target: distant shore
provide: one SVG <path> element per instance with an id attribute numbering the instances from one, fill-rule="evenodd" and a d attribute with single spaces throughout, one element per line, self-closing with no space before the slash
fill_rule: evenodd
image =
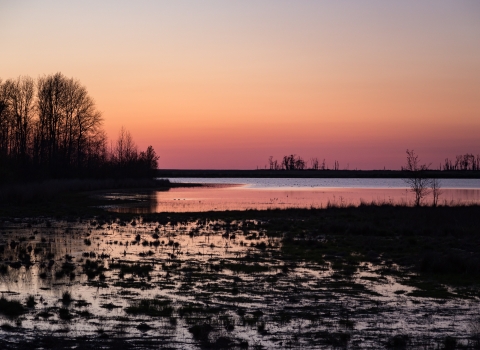
<path id="1" fill-rule="evenodd" d="M 409 178 L 409 172 L 398 170 L 287 170 L 266 170 L 262 169 L 256 170 L 195 170 L 170 169 L 157 169 L 156 177 L 163 178 L 190 177 L 194 178 L 198 177 L 213 178 Z M 425 176 L 431 178 L 451 178 L 480 179 L 480 171 L 451 171 L 429 170 L 425 172 Z"/>

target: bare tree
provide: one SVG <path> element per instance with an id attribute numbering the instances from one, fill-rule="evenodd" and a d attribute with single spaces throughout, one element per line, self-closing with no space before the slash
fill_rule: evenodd
<path id="1" fill-rule="evenodd" d="M 129 131 L 122 127 L 119 134 L 119 138 L 117 139 L 116 146 L 114 151 L 114 155 L 118 163 L 124 165 L 128 163 L 136 160 L 138 155 L 137 148 Z"/>
<path id="2" fill-rule="evenodd" d="M 313 157 L 310 159 L 311 165 L 311 169 L 316 170 L 320 169 L 319 168 L 319 162 L 317 157 Z"/>
<path id="3" fill-rule="evenodd" d="M 305 163 L 304 159 L 299 156 L 299 157 L 294 160 L 294 169 L 297 170 L 304 170 L 306 166 L 306 161 Z"/>
<path id="4" fill-rule="evenodd" d="M 334 170 L 339 170 L 339 162 L 336 160 L 335 159 L 334 166 Z"/>
<path id="5" fill-rule="evenodd" d="M 281 167 L 286 170 L 303 170 L 306 168 L 306 164 L 305 160 L 301 157 L 294 154 L 289 155 L 291 156 L 284 156 L 281 163 Z M 275 166 L 277 166 L 276 162 L 275 161 Z"/>
<path id="6" fill-rule="evenodd" d="M 410 190 L 415 194 L 415 206 L 420 206 L 423 199 L 426 196 L 430 193 L 430 186 L 431 180 L 425 177 L 425 173 L 428 169 L 428 165 L 422 164 L 420 165 L 418 155 L 414 154 L 414 150 L 407 150 L 407 166 L 402 169 L 406 171 L 410 174 L 407 178 L 403 179 L 405 183 L 409 186 Z"/>
<path id="7" fill-rule="evenodd" d="M 103 165 L 107 164 L 110 160 L 109 153 L 107 149 L 107 136 L 104 130 L 99 128 L 87 138 L 84 147 L 84 156 L 86 160 L 83 165 L 89 168 L 99 168 Z"/>
<path id="8" fill-rule="evenodd" d="M 476 171 L 480 170 L 480 155 L 476 155 L 467 153 L 463 155 L 457 155 L 455 159 L 455 163 L 451 160 L 447 158 L 445 159 L 445 163 L 442 170 L 466 171 L 470 170 L 472 171 Z"/>
<path id="9" fill-rule="evenodd" d="M 269 169 L 272 170 L 280 170 L 281 168 L 281 167 L 278 162 L 278 161 L 273 158 L 273 156 L 270 156 L 268 162 L 269 160 Z"/>
<path id="10" fill-rule="evenodd" d="M 433 202 L 432 204 L 435 208 L 438 204 L 438 202 L 439 198 L 443 191 L 441 189 L 441 182 L 439 179 L 433 178 L 430 182 L 430 186 L 433 196 Z"/>
<path id="11" fill-rule="evenodd" d="M 274 163 L 273 156 L 270 156 L 269 159 L 269 168 L 270 170 L 274 170 Z"/>
<path id="12" fill-rule="evenodd" d="M 276 170 L 281 170 L 281 167 L 277 160 L 274 160 L 273 163 L 273 169 Z"/>
<path id="13" fill-rule="evenodd" d="M 61 73 L 40 77 L 35 85 L 34 80 L 28 76 L 4 81 L 0 78 L 0 180 L 14 181 L 47 176 L 63 177 L 78 176 L 130 176 L 134 177 L 151 176 L 158 165 L 158 157 L 151 146 L 139 154 L 130 134 L 123 127 L 119 138 L 111 152 L 107 150 L 107 138 L 102 126 L 102 118 L 87 90 L 78 80 L 66 77 Z"/>
<path id="14" fill-rule="evenodd" d="M 71 111 L 72 123 L 71 133 L 69 131 L 69 144 L 68 148 L 70 156 L 75 149 L 77 153 L 76 157 L 78 165 L 80 166 L 82 162 L 82 158 L 85 152 L 86 145 L 89 139 L 97 135 L 102 123 L 102 117 L 100 112 L 96 110 L 95 103 L 89 96 L 85 88 L 72 79 L 71 82 L 74 92 L 73 93 L 74 98 Z M 71 145 L 74 141 L 75 145 Z"/>
<path id="15" fill-rule="evenodd" d="M 9 84 L 3 83 L 0 79 L 0 156 L 5 157 L 9 155 L 10 144 L 11 124 L 11 112 L 9 100 Z"/>
<path id="16" fill-rule="evenodd" d="M 293 170 L 293 167 L 291 167 L 292 161 L 294 159 L 294 155 L 289 155 L 291 156 L 284 156 L 282 160 L 282 167 L 286 170 Z"/>
<path id="17" fill-rule="evenodd" d="M 13 147 L 11 152 L 20 157 L 25 158 L 27 154 L 27 149 L 29 142 L 30 131 L 32 127 L 33 113 L 33 105 L 35 93 L 35 87 L 33 79 L 29 77 L 20 77 L 16 80 L 7 80 L 6 84 L 11 86 L 7 87 L 9 104 L 11 109 L 11 118 L 13 133 L 12 137 Z"/>
<path id="18" fill-rule="evenodd" d="M 59 72 L 53 75 L 38 78 L 38 95 L 37 102 L 38 118 L 35 141 L 39 160 L 43 163 L 47 162 L 63 166 L 81 168 L 85 157 L 88 152 L 86 148 L 89 143 L 89 138 L 94 137 L 101 127 L 102 120 L 101 115 L 96 109 L 94 101 L 89 95 L 85 87 L 81 85 L 79 81 L 72 78 L 68 78 Z"/>
<path id="19" fill-rule="evenodd" d="M 47 162 L 51 164 L 57 161 L 57 156 L 60 143 L 62 125 L 64 117 L 63 113 L 66 79 L 60 72 L 53 75 L 39 78 L 37 83 L 38 87 L 37 110 L 38 108 L 39 118 L 37 132 L 37 139 L 39 155 L 38 156 L 42 164 Z"/>

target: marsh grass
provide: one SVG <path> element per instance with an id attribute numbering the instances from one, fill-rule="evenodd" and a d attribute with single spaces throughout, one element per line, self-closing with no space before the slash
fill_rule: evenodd
<path id="1" fill-rule="evenodd" d="M 189 328 L 189 332 L 192 333 L 193 337 L 197 340 L 201 341 L 208 342 L 208 338 L 210 333 L 212 332 L 213 328 L 210 324 L 206 323 L 202 323 L 204 324 L 196 324 Z"/>
<path id="2" fill-rule="evenodd" d="M 73 316 L 68 308 L 63 307 L 58 310 L 58 312 L 59 318 L 62 320 L 67 321 L 71 320 L 73 317 Z"/>
<path id="3" fill-rule="evenodd" d="M 109 265 L 110 269 L 119 269 L 121 274 L 132 274 L 140 276 L 148 276 L 149 273 L 153 270 L 153 266 L 151 264 L 139 263 L 135 263 L 131 264 L 125 263 L 119 262 L 121 263 L 113 263 Z"/>
<path id="4" fill-rule="evenodd" d="M 103 261 L 100 260 L 96 261 L 94 260 L 86 259 L 85 263 L 83 266 L 84 273 L 86 274 L 89 280 L 93 279 L 97 276 L 98 276 L 106 270 L 103 264 Z"/>
<path id="5" fill-rule="evenodd" d="M 265 265 L 262 265 L 258 263 L 250 264 L 241 263 L 235 264 L 232 263 L 228 264 L 224 264 L 221 266 L 232 271 L 236 273 L 240 273 L 249 274 L 265 272 L 269 270 L 269 267 Z"/>
<path id="6" fill-rule="evenodd" d="M 0 313 L 10 318 L 15 318 L 25 313 L 25 310 L 23 306 L 19 301 L 13 300 L 7 300 L 3 295 L 0 299 Z"/>
<path id="7" fill-rule="evenodd" d="M 68 291 L 64 291 L 62 295 L 62 299 L 61 300 L 64 305 L 69 305 L 73 300 L 71 293 Z"/>
<path id="8" fill-rule="evenodd" d="M 133 315 L 143 314 L 149 316 L 166 317 L 170 317 L 175 309 L 171 305 L 171 300 L 151 299 L 140 299 L 142 300 L 132 302 L 131 305 L 125 308 L 125 312 L 128 314 L 135 314 Z"/>
<path id="9" fill-rule="evenodd" d="M 41 284 L 72 290 L 78 285 L 87 290 L 81 296 L 90 302 L 75 300 L 72 308 L 55 298 L 39 312 L 30 311 L 26 316 L 25 330 L 33 318 L 35 325 L 53 327 L 55 337 L 63 345 L 61 337 L 75 337 L 83 332 L 72 323 L 68 335 L 57 334 L 58 324 L 73 318 L 76 322 L 101 326 L 103 338 L 87 333 L 92 345 L 108 348 L 112 339 L 120 334 L 135 348 L 154 348 L 162 338 L 164 347 L 238 348 L 348 348 L 384 348 L 398 329 L 390 323 L 392 313 L 400 319 L 405 311 L 411 318 L 412 312 L 403 308 L 404 301 L 417 305 L 419 309 L 442 314 L 436 319 L 455 317 L 457 305 L 478 305 L 476 299 L 459 297 L 454 279 L 442 287 L 443 281 L 460 272 L 449 266 L 459 260 L 440 261 L 445 267 L 432 269 L 448 252 L 463 251 L 467 261 L 478 253 L 479 207 L 444 208 L 366 207 L 359 208 L 333 208 L 322 210 L 301 210 L 184 214 L 167 214 L 144 217 L 123 216 L 118 220 L 102 217 L 82 219 L 81 230 L 59 228 L 68 224 L 49 219 L 49 227 L 43 220 L 18 222 L 17 231 L 10 222 L 0 221 L 0 232 L 6 231 L 8 239 L 2 259 L 6 266 L 15 261 L 20 251 L 29 245 L 41 244 L 43 248 L 33 264 L 43 264 L 42 271 L 48 271 Z M 154 230 L 165 243 L 155 249 L 153 256 L 140 256 L 142 245 L 117 247 L 104 245 L 114 240 L 129 242 L 139 233 L 142 239 L 151 236 Z M 423 326 L 408 325 L 412 335 L 407 347 L 421 346 L 423 338 L 447 350 L 445 333 L 439 333 L 438 323 L 431 327 L 434 334 L 424 332 Z M 67 249 L 78 276 L 76 281 L 57 281 L 50 275 L 62 266 L 66 252 L 61 249 Z M 444 326 L 458 339 L 456 349 L 473 340 L 473 333 L 462 335 L 471 312 L 463 306 L 461 326 Z M 474 284 L 464 286 L 475 295 L 477 274 L 467 271 L 464 277 Z M 8 268 L 4 280 L 14 280 L 24 267 Z M 85 236 L 92 240 L 92 252 L 83 252 Z M 384 295 L 375 291 L 377 286 L 386 287 L 390 299 L 385 301 Z M 29 240 L 33 230 L 40 230 L 37 239 Z M 264 250 L 256 248 L 260 242 L 268 242 Z M 50 259 L 54 262 L 50 270 L 46 266 Z M 393 283 L 399 284 L 401 289 L 392 289 Z M 39 290 L 36 301 L 43 301 Z M 426 258 L 428 268 L 421 269 Z M 248 343 L 242 340 L 248 333 Z M 170 254 L 175 247 L 175 258 Z M 88 311 L 77 309 L 88 306 Z M 122 254 L 128 248 L 128 257 Z"/>
<path id="10" fill-rule="evenodd" d="M 29 295 L 27 298 L 26 302 L 26 306 L 29 308 L 33 308 L 38 303 L 35 300 L 34 296 L 33 295 Z"/>

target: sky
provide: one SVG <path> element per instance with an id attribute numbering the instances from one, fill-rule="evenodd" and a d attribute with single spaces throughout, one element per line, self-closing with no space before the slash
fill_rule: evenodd
<path id="1" fill-rule="evenodd" d="M 151 144 L 160 157 L 159 167 L 166 169 L 252 169 L 266 167 L 269 155 L 280 160 L 284 155 L 297 154 L 307 160 L 316 157 L 331 167 L 338 160 L 341 169 L 398 169 L 405 164 L 406 149 L 414 149 L 421 161 L 437 168 L 445 158 L 466 153 L 480 154 L 480 0 L 347 1 L 286 0 L 226 1 L 118 1 L 0 0 L 0 78 L 4 79 L 27 75 L 37 77 L 58 72 L 77 79 L 86 87 L 104 117 L 104 128 L 113 142 L 123 125 L 130 132 L 141 151 Z"/>

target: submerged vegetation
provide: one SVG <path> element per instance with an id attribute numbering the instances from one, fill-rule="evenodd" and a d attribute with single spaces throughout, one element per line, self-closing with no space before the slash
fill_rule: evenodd
<path id="1" fill-rule="evenodd" d="M 2 314 L 10 318 L 15 318 L 21 315 L 25 312 L 25 310 L 23 306 L 19 301 L 15 300 L 7 300 L 3 295 L 0 299 L 0 314 Z"/>
<path id="2" fill-rule="evenodd" d="M 356 207 L 229 212 L 148 214 L 141 216 L 98 212 L 96 216 L 52 218 L 0 219 L 0 317 L 4 318 L 0 331 L 0 346 L 6 349 L 53 343 L 71 347 L 166 348 L 178 349 L 321 348 L 454 348 L 475 349 L 480 343 L 478 320 L 480 269 L 479 206 L 437 207 L 415 207 L 363 205 Z"/>

